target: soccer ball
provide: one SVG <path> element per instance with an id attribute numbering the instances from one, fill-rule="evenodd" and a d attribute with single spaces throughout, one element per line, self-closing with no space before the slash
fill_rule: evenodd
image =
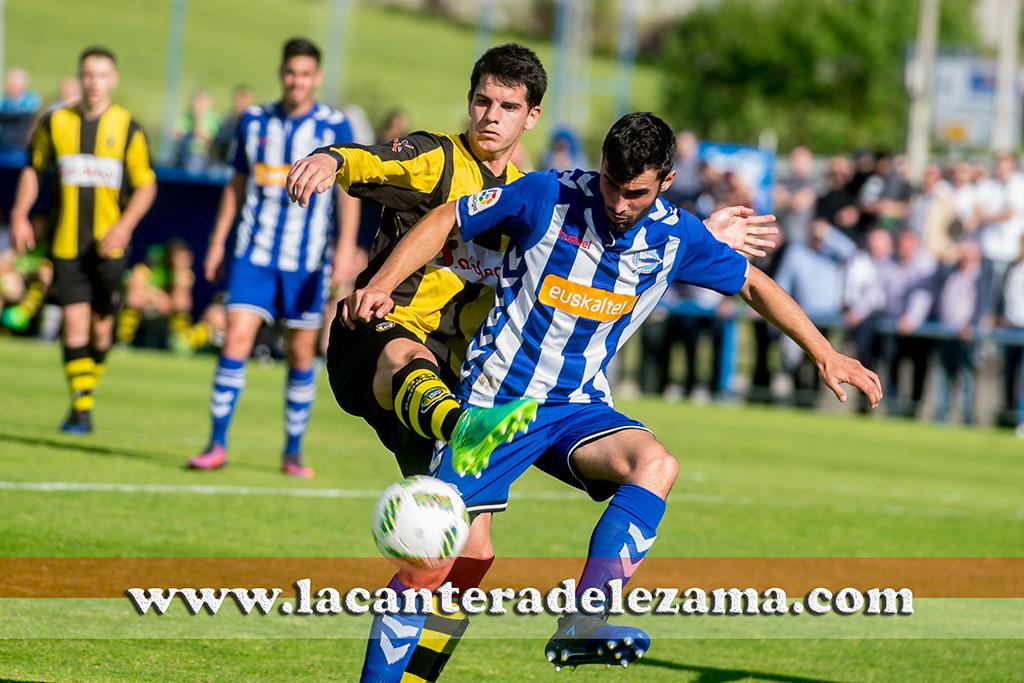
<path id="1" fill-rule="evenodd" d="M 378 547 L 383 555 L 405 568 L 428 569 L 440 567 L 455 559 L 463 548 L 468 538 L 470 522 L 464 503 L 455 488 L 435 478 L 427 476 L 413 476 L 393 484 L 386 488 L 375 506 L 373 520 L 373 534 Z"/>

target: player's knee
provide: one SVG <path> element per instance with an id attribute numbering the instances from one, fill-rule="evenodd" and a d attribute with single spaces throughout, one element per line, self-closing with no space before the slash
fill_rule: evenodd
<path id="1" fill-rule="evenodd" d="M 374 395 L 380 405 L 386 409 L 391 410 L 393 398 L 393 383 L 396 376 L 410 363 L 418 359 L 423 359 L 433 363 L 437 363 L 430 351 L 423 345 L 409 340 L 401 339 L 392 341 L 386 345 L 378 358 L 377 367 L 373 380 L 372 387 Z"/>
<path id="2" fill-rule="evenodd" d="M 679 471 L 679 464 L 675 457 L 670 454 L 666 449 L 660 448 L 658 452 L 652 456 L 646 464 L 646 473 L 652 480 L 665 483 L 666 491 L 671 488 L 677 478 Z"/>
<path id="3" fill-rule="evenodd" d="M 125 298 L 125 304 L 128 308 L 139 309 L 145 308 L 145 304 L 146 302 L 143 294 L 136 289 L 129 289 Z"/>
<path id="4" fill-rule="evenodd" d="M 386 375 L 388 379 L 411 362 L 418 359 L 424 359 L 432 362 L 436 362 L 430 351 L 424 345 L 405 339 L 391 341 L 385 346 L 378 360 L 378 375 Z"/>
<path id="5" fill-rule="evenodd" d="M 286 349 L 286 360 L 289 367 L 305 370 L 311 368 L 315 361 L 315 339 L 314 345 L 308 348 L 295 344 L 289 344 Z"/>
<path id="6" fill-rule="evenodd" d="M 660 444 L 655 442 L 626 460 L 627 470 L 619 483 L 632 483 L 643 487 L 659 495 L 666 496 L 671 489 L 678 475 L 679 467 L 678 461 Z"/>
<path id="7" fill-rule="evenodd" d="M 228 326 L 223 349 L 224 354 L 232 358 L 247 358 L 251 351 L 254 341 L 254 336 L 246 329 L 241 329 L 235 326 L 229 325 Z"/>

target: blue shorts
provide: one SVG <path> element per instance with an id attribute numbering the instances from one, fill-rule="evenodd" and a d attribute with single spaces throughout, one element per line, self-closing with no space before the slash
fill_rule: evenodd
<path id="1" fill-rule="evenodd" d="M 244 258 L 236 258 L 232 265 L 228 286 L 228 301 L 226 307 L 228 311 L 249 311 L 257 314 L 270 324 L 279 318 L 285 327 L 297 329 L 322 327 L 323 321 L 323 311 L 328 275 L 328 269 L 310 273 L 300 271 L 288 272 L 253 264 Z"/>
<path id="2" fill-rule="evenodd" d="M 566 483 L 587 493 L 595 500 L 604 500 L 612 496 L 618 488 L 618 484 L 586 478 L 572 467 L 571 456 L 576 449 L 585 444 L 626 429 L 650 430 L 641 423 L 623 415 L 604 403 L 543 405 L 539 407 L 536 420 L 530 425 L 527 433 L 518 435 L 509 443 L 503 443 L 492 454 L 488 465 L 477 479 L 470 475 L 459 477 L 451 467 L 450 449 L 447 445 L 435 453 L 430 474 L 457 487 L 470 512 L 491 512 L 505 510 L 511 484 L 532 465 Z"/>

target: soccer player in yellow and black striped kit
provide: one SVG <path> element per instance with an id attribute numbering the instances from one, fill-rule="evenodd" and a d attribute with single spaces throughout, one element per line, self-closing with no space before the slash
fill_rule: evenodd
<path id="1" fill-rule="evenodd" d="M 115 55 L 104 47 L 86 48 L 78 60 L 82 97 L 78 106 L 60 108 L 44 116 L 34 132 L 29 151 L 29 163 L 20 176 L 11 218 L 13 242 L 20 254 L 36 245 L 28 215 L 39 193 L 39 178 L 52 164 L 57 166 L 57 195 L 51 215 L 50 255 L 54 268 L 55 294 L 64 311 L 64 367 L 71 394 L 71 410 L 61 429 L 71 433 L 89 433 L 92 429 L 93 392 L 105 366 L 105 356 L 111 345 L 115 312 L 120 304 L 127 249 L 135 227 L 155 199 L 156 187 L 145 135 L 128 111 L 110 101 L 118 79 Z"/>
<path id="2" fill-rule="evenodd" d="M 435 439 L 449 440 L 463 412 L 452 392 L 468 343 L 493 303 L 494 266 L 500 263 L 504 244 L 468 245 L 454 239 L 436 259 L 395 290 L 396 311 L 379 322 L 350 329 L 337 316 L 332 324 L 328 360 L 329 377 L 337 401 L 344 410 L 367 421 L 396 457 L 404 475 L 427 473 Z M 381 146 L 344 145 L 324 148 L 294 165 L 287 181 L 290 195 L 304 205 L 311 194 L 337 182 L 348 193 L 384 206 L 368 266 L 355 285 L 362 288 L 405 233 L 431 209 L 459 197 L 509 183 L 523 174 L 509 162 L 521 135 L 536 124 L 548 77 L 533 51 L 518 45 L 506 45 L 490 49 L 474 64 L 468 96 L 469 127 L 461 134 L 414 133 Z M 401 662 L 387 661 L 390 677 L 400 667 L 403 681 L 436 681 L 465 628 L 465 619 L 431 616 L 426 634 Z M 478 585 L 493 558 L 459 558 L 448 577 L 461 590 Z M 369 645 L 367 665 L 371 666 L 382 642 L 379 635 Z M 515 415 L 505 415 L 504 425 L 514 431 L 522 426 Z M 364 670 L 364 679 L 373 680 L 369 670 Z"/>

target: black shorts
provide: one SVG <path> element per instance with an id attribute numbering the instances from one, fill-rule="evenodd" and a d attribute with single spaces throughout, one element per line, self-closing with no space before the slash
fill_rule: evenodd
<path id="1" fill-rule="evenodd" d="M 54 270 L 55 299 L 60 306 L 81 303 L 90 303 L 93 312 L 103 316 L 111 315 L 120 308 L 122 301 L 122 290 L 127 261 L 127 256 L 112 259 L 100 257 L 94 247 L 75 259 L 52 259 Z"/>
<path id="2" fill-rule="evenodd" d="M 336 317 L 331 324 L 329 345 L 327 355 L 327 367 L 330 384 L 338 404 L 345 412 L 363 419 L 374 429 L 383 445 L 395 455 L 403 476 L 427 474 L 434 449 L 434 441 L 420 436 L 402 424 L 394 412 L 380 406 L 373 393 L 373 380 L 380 357 L 386 344 L 395 339 L 405 339 L 421 343 L 418 337 L 400 325 L 387 321 L 363 325 L 354 330 L 350 329 Z M 440 370 L 439 375 L 452 391 L 457 388 L 458 382 L 449 365 L 434 356 Z"/>

